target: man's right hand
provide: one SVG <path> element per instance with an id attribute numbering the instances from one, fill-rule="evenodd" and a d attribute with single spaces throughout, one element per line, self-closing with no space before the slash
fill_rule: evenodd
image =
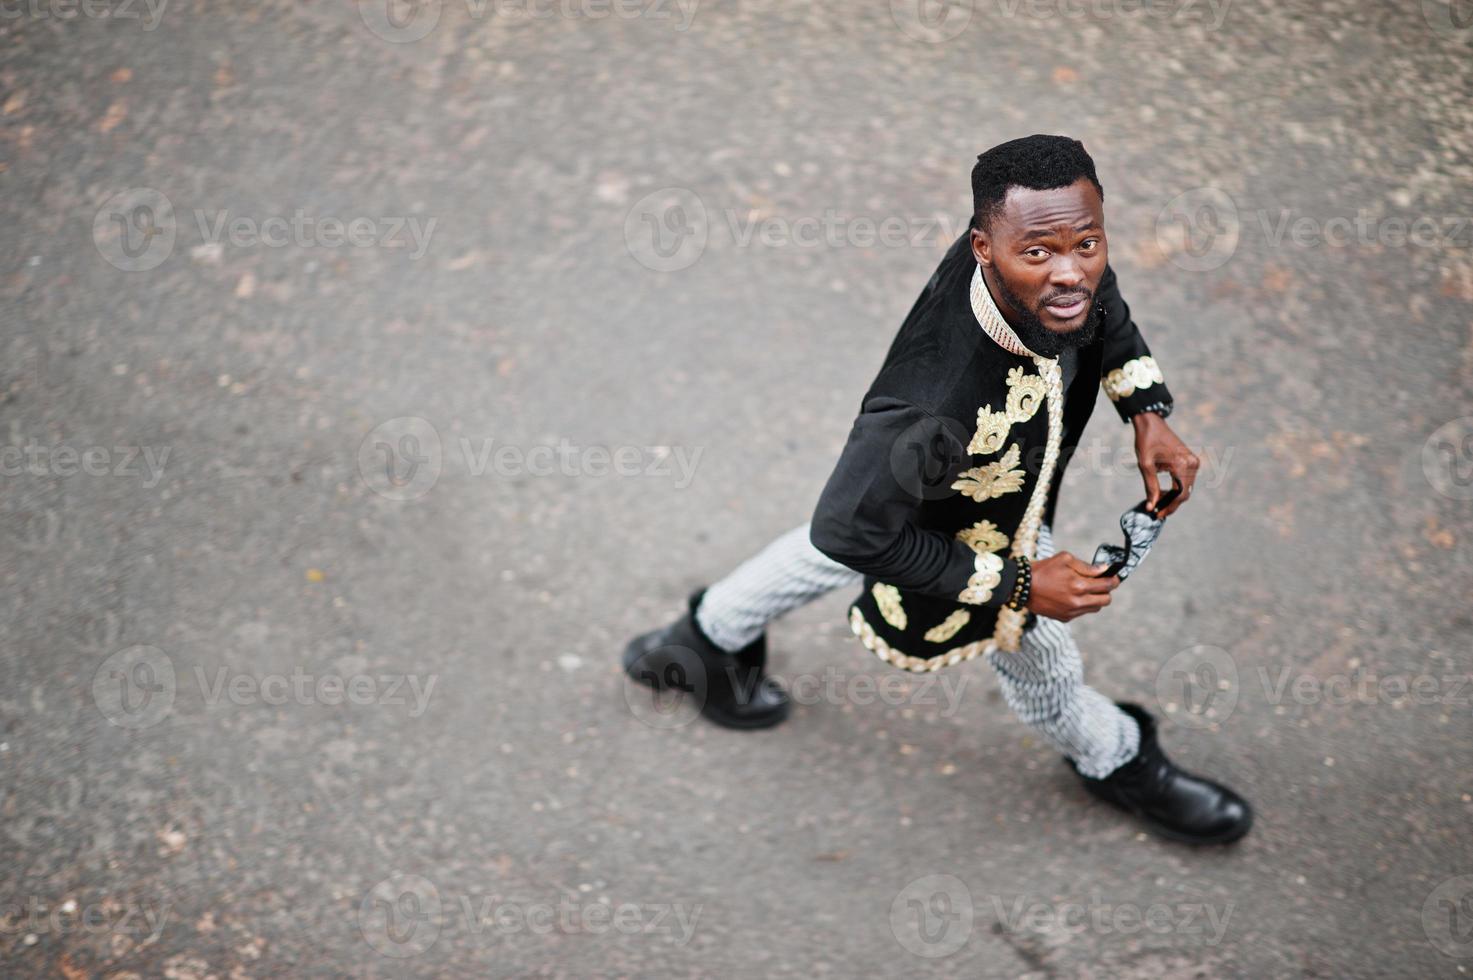
<path id="1" fill-rule="evenodd" d="M 1118 576 L 1100 577 L 1109 566 L 1088 564 L 1067 552 L 1060 552 L 1032 564 L 1032 583 L 1027 608 L 1038 615 L 1067 622 L 1085 614 L 1097 612 L 1111 602 L 1110 593 L 1121 583 Z"/>

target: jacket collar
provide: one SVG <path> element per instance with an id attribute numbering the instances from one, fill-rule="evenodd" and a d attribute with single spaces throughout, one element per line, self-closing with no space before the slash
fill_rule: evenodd
<path id="1" fill-rule="evenodd" d="M 983 278 L 980 265 L 975 265 L 970 290 L 972 311 L 978 323 L 986 334 L 1001 347 L 1013 354 L 1031 357 L 1039 357 L 1026 346 L 1007 323 L 997 307 Z"/>

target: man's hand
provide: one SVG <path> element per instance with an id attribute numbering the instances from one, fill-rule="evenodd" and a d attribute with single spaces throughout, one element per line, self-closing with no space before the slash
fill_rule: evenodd
<path id="1" fill-rule="evenodd" d="M 1060 552 L 1032 564 L 1032 583 L 1027 608 L 1038 615 L 1067 622 L 1085 614 L 1096 612 L 1111 602 L 1110 593 L 1121 583 L 1117 575 L 1105 578 L 1099 576 L 1108 566 L 1091 565 L 1066 552 Z"/>
<path id="2" fill-rule="evenodd" d="M 1170 428 L 1165 419 L 1155 412 L 1144 412 L 1131 418 L 1135 431 L 1135 449 L 1139 468 L 1144 479 L 1148 509 L 1154 511 L 1161 489 L 1157 474 L 1164 471 L 1171 475 L 1174 487 L 1180 490 L 1180 496 L 1155 517 L 1163 518 L 1174 512 L 1190 497 L 1200 461 Z"/>

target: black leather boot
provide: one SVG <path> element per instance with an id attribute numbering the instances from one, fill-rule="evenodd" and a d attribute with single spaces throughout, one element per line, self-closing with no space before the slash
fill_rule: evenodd
<path id="1" fill-rule="evenodd" d="M 700 589 L 689 597 L 687 614 L 666 627 L 639 636 L 629 643 L 623 655 L 624 669 L 631 679 L 659 690 L 679 690 L 695 700 L 702 714 L 713 722 L 730 728 L 751 729 L 770 727 L 786 719 L 790 712 L 789 698 L 775 679 L 765 676 L 766 633 L 741 650 L 731 654 L 720 649 L 703 634 L 694 616 L 706 589 Z"/>
<path id="2" fill-rule="evenodd" d="M 1079 776 L 1090 793 L 1142 819 L 1154 832 L 1176 841 L 1195 844 L 1227 844 L 1242 838 L 1252 826 L 1253 814 L 1249 803 L 1229 788 L 1179 769 L 1163 753 L 1158 743 L 1154 718 L 1138 705 L 1120 702 L 1119 707 L 1140 724 L 1140 747 L 1136 757 L 1102 779 Z M 1078 775 L 1073 759 L 1065 759 Z"/>

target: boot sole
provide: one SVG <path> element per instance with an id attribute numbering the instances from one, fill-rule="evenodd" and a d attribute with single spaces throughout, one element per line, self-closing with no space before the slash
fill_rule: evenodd
<path id="1" fill-rule="evenodd" d="M 700 710 L 702 717 L 722 727 L 735 730 L 757 730 L 776 726 L 788 718 L 791 710 L 791 702 L 786 702 L 778 712 L 754 718 L 730 715 L 708 701 Z M 635 672 L 634 668 L 646 651 L 641 643 L 646 637 L 639 637 L 628 644 L 623 656 L 624 670 L 628 678 L 636 683 L 658 690 L 668 689 L 668 685 L 662 684 L 656 672 Z"/>

